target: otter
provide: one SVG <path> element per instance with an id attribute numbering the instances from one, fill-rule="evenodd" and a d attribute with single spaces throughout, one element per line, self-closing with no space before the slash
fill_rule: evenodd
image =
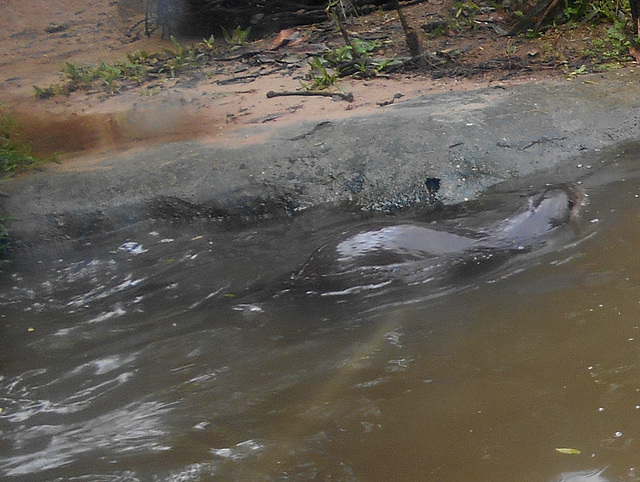
<path id="1" fill-rule="evenodd" d="M 511 216 L 480 231 L 469 233 L 454 232 L 418 222 L 406 222 L 399 224 L 367 225 L 319 248 L 298 271 L 291 276 L 291 283 L 308 288 L 307 292 L 325 295 L 343 295 L 378 289 L 398 281 L 410 284 L 420 284 L 454 277 L 467 279 L 479 271 L 485 272 L 501 264 L 517 253 L 530 252 L 544 246 L 558 230 L 569 225 L 582 203 L 583 194 L 573 185 L 560 185 L 547 188 L 540 194 L 528 197 L 524 206 L 514 212 Z"/>

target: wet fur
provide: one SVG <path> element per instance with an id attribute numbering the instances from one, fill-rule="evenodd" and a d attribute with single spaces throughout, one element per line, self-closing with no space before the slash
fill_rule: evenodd
<path id="1" fill-rule="evenodd" d="M 294 284 L 308 286 L 312 292 L 342 294 L 376 289 L 398 280 L 414 284 L 452 277 L 471 277 L 478 273 L 490 271 L 518 253 L 528 252 L 543 246 L 557 229 L 569 224 L 578 212 L 584 198 L 580 190 L 571 185 L 559 185 L 548 188 L 540 194 L 528 197 L 523 206 L 506 219 L 473 234 L 459 234 L 420 223 L 407 223 L 392 225 L 372 225 L 329 243 L 317 250 L 291 279 Z"/>

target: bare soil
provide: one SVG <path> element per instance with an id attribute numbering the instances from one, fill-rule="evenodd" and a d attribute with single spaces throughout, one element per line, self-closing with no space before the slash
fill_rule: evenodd
<path id="1" fill-rule="evenodd" d="M 265 126 L 276 127 L 303 121 L 334 119 L 374 112 L 392 101 L 397 103 L 426 94 L 543 81 L 568 77 L 585 64 L 591 71 L 599 61 L 585 54 L 594 39 L 606 36 L 606 26 L 557 29 L 540 38 L 510 37 L 501 34 L 514 21 L 498 11 L 469 18 L 465 27 L 455 31 L 447 29 L 435 36 L 420 28 L 446 19 L 451 2 L 442 0 L 404 7 L 406 19 L 420 33 L 428 61 L 427 68 L 364 79 L 340 78 L 340 89 L 353 94 L 353 103 L 324 97 L 266 97 L 266 91 L 298 91 L 309 75 L 308 57 L 343 44 L 339 33 L 331 23 L 299 28 L 302 43 L 277 47 L 276 34 L 234 51 L 220 41 L 218 60 L 173 78 L 123 86 L 116 95 L 98 87 L 44 100 L 36 99 L 33 86 L 45 87 L 62 81 L 61 67 L 67 62 L 82 65 L 119 61 L 132 51 L 159 52 L 173 45 L 156 32 L 148 39 L 135 24 L 142 19 L 141 1 L 67 0 L 4 0 L 0 5 L 0 68 L 1 102 L 19 121 L 22 138 L 31 141 L 36 154 L 62 153 L 62 157 L 82 153 L 93 153 L 144 145 L 153 142 L 193 138 L 206 139 L 222 144 L 237 145 L 258 140 L 260 129 L 247 130 L 243 128 Z M 383 47 L 375 56 L 383 58 L 405 58 L 409 56 L 397 12 L 378 12 L 351 20 L 346 26 L 351 35 L 381 40 Z M 198 39 L 180 39 L 185 45 Z"/>

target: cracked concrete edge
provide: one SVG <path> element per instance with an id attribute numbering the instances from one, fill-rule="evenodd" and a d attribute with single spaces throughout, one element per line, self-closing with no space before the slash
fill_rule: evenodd
<path id="1" fill-rule="evenodd" d="M 249 219 L 281 215 L 320 204 L 346 202 L 361 209 L 392 210 L 427 202 L 426 177 L 441 179 L 438 197 L 445 205 L 472 199 L 491 186 L 501 182 L 550 171 L 569 162 L 574 156 L 638 137 L 640 129 L 640 93 L 637 73 L 626 71 L 559 82 L 431 95 L 386 107 L 374 115 L 296 125 L 271 131 L 268 141 L 233 149 L 197 141 L 161 144 L 141 150 L 112 154 L 88 167 L 72 170 L 54 166 L 45 171 L 6 181 L 2 188 L 9 196 L 2 199 L 2 211 L 11 216 L 10 231 L 28 245 L 46 239 L 75 238 L 112 230 L 149 218 L 198 217 L 235 217 Z M 582 175 L 579 170 L 565 169 L 557 182 L 570 182 Z"/>

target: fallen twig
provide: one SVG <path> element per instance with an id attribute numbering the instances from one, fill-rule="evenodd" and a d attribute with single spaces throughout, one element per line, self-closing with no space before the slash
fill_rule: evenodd
<path id="1" fill-rule="evenodd" d="M 278 91 L 280 92 L 273 91 L 269 91 L 265 94 L 267 98 L 271 98 L 281 96 L 315 96 L 332 97 L 338 97 L 348 102 L 353 102 L 354 98 L 353 94 L 349 92 L 346 93 L 342 92 L 334 92 L 336 93 L 321 91 Z"/>
<path id="2" fill-rule="evenodd" d="M 404 95 L 405 94 L 397 93 L 389 100 L 381 101 L 382 102 L 377 102 L 377 105 L 381 107 L 393 104 L 395 100 L 403 97 Z"/>
<path id="3" fill-rule="evenodd" d="M 217 84 L 222 85 L 226 85 L 236 83 L 247 83 L 252 82 L 256 79 L 260 77 L 261 74 L 257 73 L 247 75 L 234 77 L 227 79 L 223 79 L 216 81 Z"/>

